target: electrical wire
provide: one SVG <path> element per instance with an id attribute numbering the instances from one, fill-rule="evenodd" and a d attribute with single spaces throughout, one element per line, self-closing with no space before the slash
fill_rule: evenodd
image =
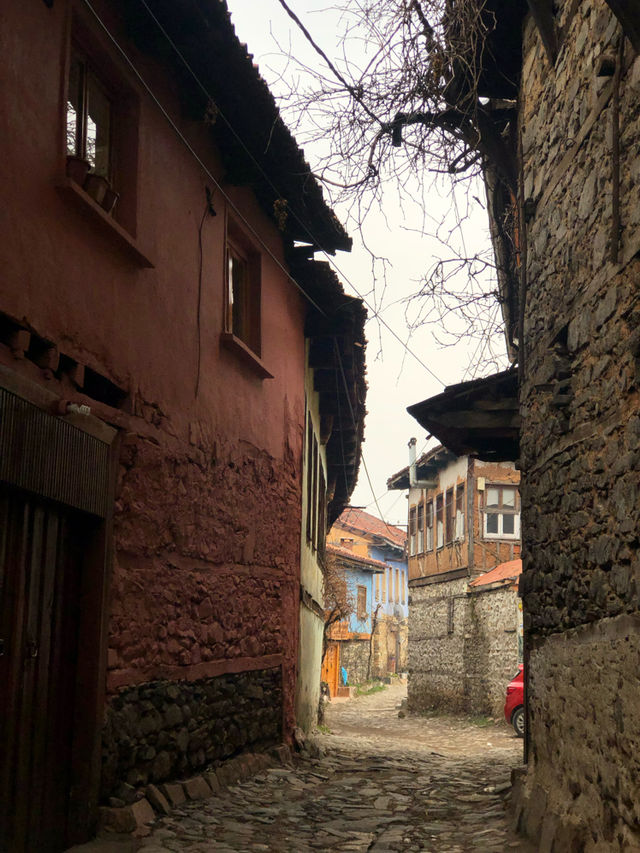
<path id="1" fill-rule="evenodd" d="M 437 381 L 444 387 L 444 382 L 402 339 L 382 317 L 380 311 L 373 306 L 361 293 L 328 252 L 322 247 L 322 243 L 310 230 L 306 222 L 298 214 L 292 206 L 290 211 L 298 223 L 307 234 L 312 244 L 318 247 L 330 264 L 340 276 L 352 289 L 382 326 L 397 340 L 407 353 L 411 356 Z M 210 102 L 215 103 L 215 100 L 149 6 L 146 0 L 139 0 L 200 89 Z M 255 157 L 233 125 L 216 104 L 217 113 L 223 120 L 252 162 L 267 181 L 279 198 L 282 194 L 262 165 Z M 317 309 L 318 307 L 305 292 L 301 286 L 296 283 L 298 287 L 312 303 Z M 202 167 L 203 165 L 199 158 L 192 152 Z M 83 1 L 89 6 L 88 0 Z"/>

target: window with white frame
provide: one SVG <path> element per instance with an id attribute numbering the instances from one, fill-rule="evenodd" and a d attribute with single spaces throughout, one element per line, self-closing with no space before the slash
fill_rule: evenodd
<path id="1" fill-rule="evenodd" d="M 440 548 L 444 546 L 444 527 L 443 504 L 443 495 L 441 494 L 436 497 L 436 547 Z"/>
<path id="2" fill-rule="evenodd" d="M 464 509 L 464 500 L 465 490 L 464 485 L 458 485 L 456 491 L 455 533 L 455 539 L 459 541 L 464 539 L 465 534 L 464 527 L 465 510 Z"/>
<path id="3" fill-rule="evenodd" d="M 429 551 L 433 550 L 433 501 L 429 501 L 426 505 L 425 510 L 425 550 Z"/>
<path id="4" fill-rule="evenodd" d="M 515 539 L 520 537 L 520 519 L 518 490 L 515 486 L 497 485 L 486 486 L 484 502 L 484 520 L 483 525 L 485 538 L 494 538 Z"/>
<path id="5" fill-rule="evenodd" d="M 417 508 L 417 553 L 420 554 L 424 552 L 424 504 L 419 504 Z"/>
<path id="6" fill-rule="evenodd" d="M 409 515 L 409 556 L 415 556 L 417 552 L 417 536 L 416 529 L 417 511 L 415 506 L 410 508 Z"/>

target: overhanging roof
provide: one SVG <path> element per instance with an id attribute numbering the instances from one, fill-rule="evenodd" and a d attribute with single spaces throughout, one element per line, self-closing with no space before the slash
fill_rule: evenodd
<path id="1" fill-rule="evenodd" d="M 419 481 L 427 481 L 435 479 L 440 471 L 459 457 L 445 447 L 440 445 L 421 455 L 416 464 L 416 476 Z M 407 466 L 387 479 L 387 490 L 404 490 L 410 488 L 409 466 Z"/>
<path id="2" fill-rule="evenodd" d="M 441 394 L 408 407 L 407 411 L 429 432 L 451 451 L 460 456 L 467 455 L 478 457 L 486 461 L 516 461 L 519 457 L 519 442 L 520 420 L 518 405 L 518 370 L 511 369 L 483 379 L 474 380 L 447 387 Z"/>

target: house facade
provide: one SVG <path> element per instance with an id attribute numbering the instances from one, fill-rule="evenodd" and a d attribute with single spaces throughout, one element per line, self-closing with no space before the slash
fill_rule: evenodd
<path id="1" fill-rule="evenodd" d="M 0 109 L 10 119 L 0 176 L 3 197 L 0 299 L 0 551 L 3 702 L 0 723 L 0 846 L 4 851 L 56 853 L 94 833 L 99 804 L 140 794 L 148 784 L 184 777 L 246 751 L 257 751 L 290 739 L 297 713 L 303 719 L 317 699 L 322 624 L 319 545 L 355 484 L 364 409 L 364 311 L 313 253 L 349 249 L 349 239 L 326 204 L 247 52 L 237 41 L 224 2 L 180 3 L 57 2 L 11 3 L 3 10 Z"/>
<path id="2" fill-rule="evenodd" d="M 389 489 L 408 490 L 409 650 L 408 705 L 415 710 L 442 708 L 470 713 L 499 713 L 504 699 L 504 687 L 515 671 L 518 661 L 517 615 L 518 601 L 516 592 L 511 585 L 504 608 L 497 606 L 495 595 L 484 605 L 485 586 L 474 584 L 477 578 L 500 564 L 520 557 L 520 517 L 519 474 L 512 463 L 486 463 L 466 456 L 458 457 L 441 445 L 424 453 L 417 461 L 413 478 L 409 466 L 392 476 L 387 483 Z"/>
<path id="3" fill-rule="evenodd" d="M 381 678 L 393 674 L 405 672 L 407 668 L 408 636 L 408 573 L 406 551 L 406 533 L 399 528 L 389 524 L 362 509 L 348 507 L 341 514 L 329 532 L 327 540 L 331 546 L 345 548 L 356 554 L 384 564 L 384 571 L 376 574 L 373 581 L 372 600 L 373 612 L 377 613 L 373 643 L 372 676 Z"/>
<path id="4" fill-rule="evenodd" d="M 515 775 L 514 822 L 544 850 L 625 851 L 639 848 L 637 791 L 640 714 L 637 703 L 640 608 L 638 592 L 638 490 L 640 475 L 638 398 L 640 234 L 638 147 L 640 136 L 640 8 L 636 0 L 563 0 L 557 3 L 488 4 L 499 20 L 514 12 L 517 20 L 503 31 L 500 46 L 483 50 L 484 89 L 482 94 L 489 106 L 496 99 L 509 110 L 501 115 L 503 140 L 511 139 L 511 200 L 516 199 L 516 234 L 493 233 L 497 258 L 504 254 L 507 241 L 518 246 L 518 263 L 510 270 L 497 263 L 509 348 L 518 368 L 485 380 L 453 386 L 437 397 L 411 407 L 421 424 L 453 450 L 500 455 L 506 435 L 514 446 L 522 476 L 523 572 L 520 585 L 524 605 L 526 726 L 524 771 Z M 497 156 L 489 177 L 490 208 L 502 212 L 494 178 L 510 183 L 503 156 Z M 457 424 L 457 434 L 447 436 L 445 420 Z M 508 55 L 515 61 L 510 69 L 503 65 Z"/>

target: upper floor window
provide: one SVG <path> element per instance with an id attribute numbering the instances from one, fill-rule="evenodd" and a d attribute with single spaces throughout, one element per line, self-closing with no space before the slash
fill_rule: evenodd
<path id="1" fill-rule="evenodd" d="M 91 172 L 110 181 L 112 176 L 112 100 L 107 91 L 107 87 L 93 70 L 86 57 L 74 49 L 70 59 L 67 105 L 66 130 L 67 154 L 88 161 Z"/>
<path id="2" fill-rule="evenodd" d="M 360 621 L 366 620 L 367 616 L 367 591 L 366 586 L 358 585 L 357 588 L 357 619 Z"/>
<path id="3" fill-rule="evenodd" d="M 426 505 L 425 510 L 425 550 L 429 551 L 433 550 L 433 501 L 429 501 Z"/>
<path id="4" fill-rule="evenodd" d="M 444 546 L 444 527 L 443 504 L 443 495 L 441 494 L 436 497 L 436 547 L 440 548 Z"/>
<path id="5" fill-rule="evenodd" d="M 231 228 L 227 244 L 227 302 L 226 331 L 241 341 L 254 353 L 259 357 L 261 353 L 260 286 L 260 255 Z"/>
<path id="6" fill-rule="evenodd" d="M 424 504 L 419 504 L 417 508 L 417 553 L 424 553 Z"/>
<path id="7" fill-rule="evenodd" d="M 464 508 L 464 498 L 465 492 L 464 485 L 458 485 L 456 491 L 456 503 L 455 526 L 455 536 L 456 540 L 463 540 L 465 535 L 464 526 L 465 511 Z"/>
<path id="8" fill-rule="evenodd" d="M 520 520 L 518 492 L 516 486 L 502 486 L 495 485 L 486 487 L 484 505 L 484 535 L 488 538 L 520 538 Z"/>
<path id="9" fill-rule="evenodd" d="M 453 541 L 454 535 L 454 493 L 452 488 L 446 491 L 445 500 L 445 526 L 446 542 L 449 543 Z"/>
<path id="10" fill-rule="evenodd" d="M 417 519 L 417 509 L 415 506 L 410 508 L 409 515 L 409 556 L 415 556 L 417 552 L 417 533 L 416 529 Z"/>

